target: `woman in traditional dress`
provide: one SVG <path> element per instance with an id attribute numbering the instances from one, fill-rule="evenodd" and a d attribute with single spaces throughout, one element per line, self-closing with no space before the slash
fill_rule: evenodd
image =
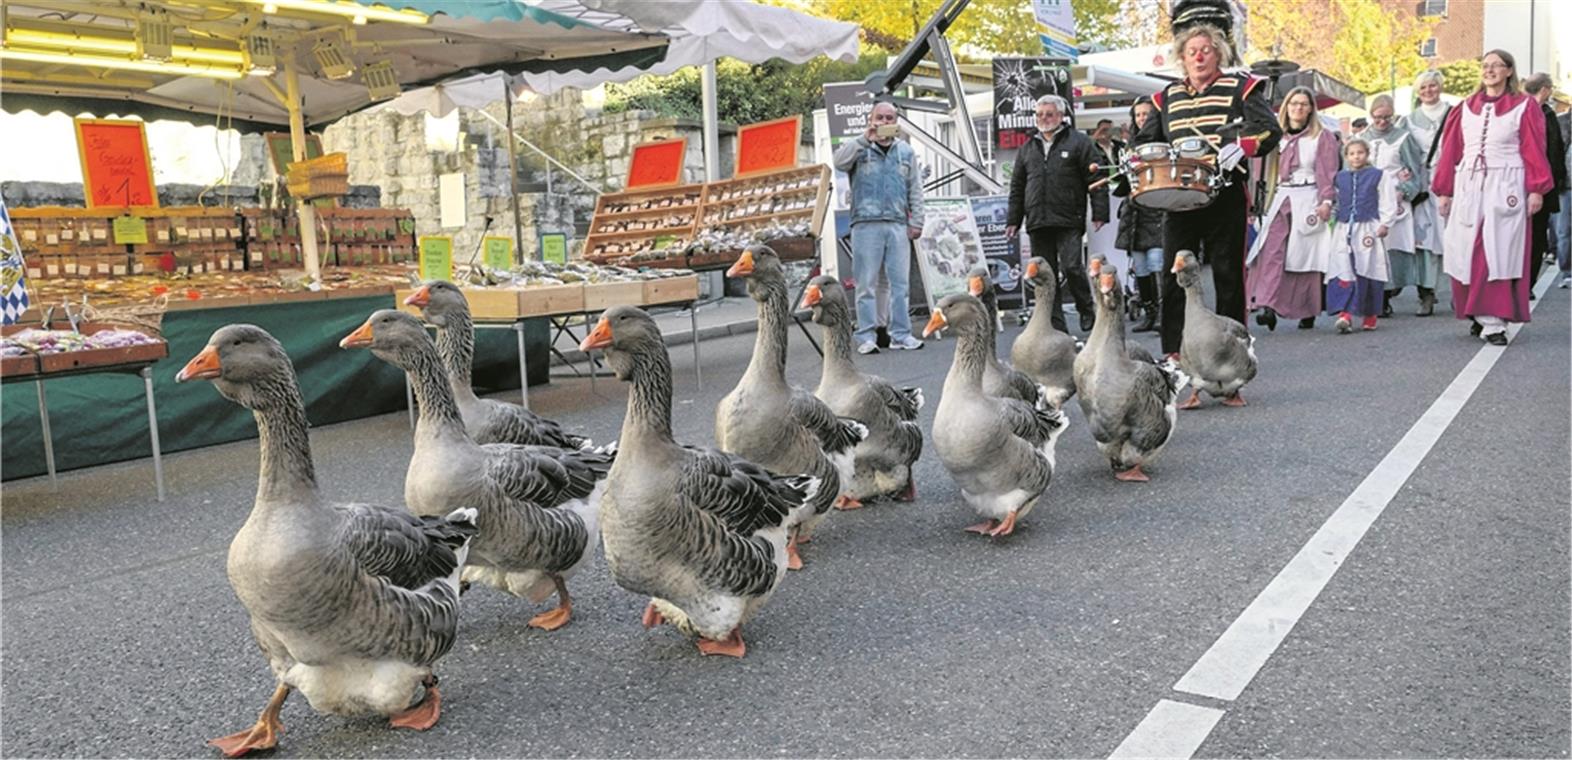
<path id="1" fill-rule="evenodd" d="M 1132 332 L 1150 332 L 1156 330 L 1160 312 L 1160 277 L 1163 270 L 1163 234 L 1164 212 L 1132 202 L 1124 202 L 1119 207 L 1116 247 L 1128 252 L 1130 268 L 1135 274 L 1143 320 L 1133 328 Z M 1152 118 L 1157 117 L 1157 110 L 1150 96 L 1142 96 L 1134 102 L 1131 111 L 1132 132 L 1137 132 Z M 1129 195 L 1131 188 L 1125 175 L 1119 174 L 1115 176 L 1113 196 L 1121 198 Z"/>
<path id="2" fill-rule="evenodd" d="M 1375 331 L 1390 270 L 1383 239 L 1388 238 L 1402 201 L 1384 187 L 1386 177 L 1383 171 L 1369 164 L 1370 146 L 1363 138 L 1353 137 L 1344 146 L 1344 158 L 1348 167 L 1336 174 L 1336 248 L 1327 266 L 1326 289 L 1327 312 L 1337 314 L 1335 326 L 1341 334 L 1351 333 L 1354 318 L 1361 318 L 1364 331 Z"/>
<path id="3" fill-rule="evenodd" d="M 1416 261 L 1415 229 L 1412 202 L 1427 186 L 1423 149 L 1406 126 L 1396 124 L 1394 102 L 1390 95 L 1382 94 L 1375 98 L 1370 109 L 1371 125 L 1359 135 L 1370 143 L 1370 164 L 1384 172 L 1382 191 L 1393 199 L 1397 213 L 1386 239 L 1391 279 L 1384 297 L 1380 317 L 1392 316 L 1391 298 L 1406 286 L 1419 284 L 1414 273 L 1417 268 Z"/>
<path id="4" fill-rule="evenodd" d="M 1337 136 L 1322 127 L 1312 90 L 1299 86 L 1288 93 L 1278 114 L 1285 136 L 1267 165 L 1275 163 L 1276 188 L 1265 217 L 1268 221 L 1265 233 L 1258 236 L 1247 257 L 1247 289 L 1251 310 L 1260 309 L 1256 322 L 1275 331 L 1278 316 L 1299 320 L 1300 329 L 1312 329 L 1321 304 L 1323 280 L 1335 238 L 1328 226 L 1335 198 L 1334 180 L 1340 164 Z"/>
<path id="5" fill-rule="evenodd" d="M 1543 206 L 1543 194 L 1554 187 L 1545 148 L 1545 120 L 1534 99 L 1521 92 L 1512 54 L 1496 49 L 1483 56 L 1480 88 L 1448 115 L 1433 184 L 1440 214 L 1445 220 L 1443 247 L 1444 270 L 1453 280 L 1453 307 L 1458 319 L 1472 319 L 1471 333 L 1493 345 L 1506 346 L 1507 322 L 1529 322 L 1529 218 Z"/>
<path id="6" fill-rule="evenodd" d="M 1413 205 L 1415 236 L 1415 250 L 1411 260 L 1392 260 L 1394 282 L 1390 286 L 1397 291 L 1411 282 L 1418 287 L 1420 307 L 1416 315 L 1422 317 L 1433 316 L 1436 299 L 1436 290 L 1442 268 L 1442 226 L 1434 194 L 1422 193 Z M 1430 70 L 1419 75 L 1413 87 L 1419 101 L 1405 121 L 1411 133 L 1426 152 L 1426 171 L 1433 177 L 1439 152 L 1441 128 L 1450 109 L 1441 98 L 1444 82 L 1443 74 L 1438 70 Z"/>

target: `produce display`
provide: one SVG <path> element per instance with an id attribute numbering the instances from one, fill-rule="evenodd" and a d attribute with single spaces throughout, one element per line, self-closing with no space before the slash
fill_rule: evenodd
<path id="1" fill-rule="evenodd" d="M 156 345 L 164 341 L 136 330 L 111 328 L 88 334 L 66 330 L 27 328 L 10 336 L 0 337 L 0 356 L 9 357 L 26 356 L 30 354 L 56 354 L 65 352 L 95 349 L 120 348 L 143 345 Z"/>
<path id="2" fill-rule="evenodd" d="M 370 289 L 386 292 L 410 282 L 416 270 L 410 263 L 346 268 L 323 268 L 321 290 L 310 291 L 302 271 L 214 272 L 195 274 L 144 275 L 89 280 L 61 279 L 29 281 L 33 304 L 43 306 L 65 302 L 78 303 L 85 301 L 95 306 L 162 303 L 167 300 L 170 308 L 200 308 L 306 298 L 325 298 L 331 293 Z"/>
<path id="3" fill-rule="evenodd" d="M 82 323 L 70 329 L 53 329 L 43 326 L 14 325 L 5 327 L 0 339 L 0 375 L 10 378 L 39 375 L 120 365 L 150 363 L 168 355 L 168 346 L 162 339 L 138 330 L 112 324 Z"/>
<path id="4" fill-rule="evenodd" d="M 693 186 L 602 196 L 585 243 L 585 259 L 602 264 L 655 268 L 723 268 L 735 260 L 746 246 L 761 242 L 775 245 L 784 258 L 813 256 L 812 239 L 821 227 L 829 198 L 830 176 L 828 166 L 812 165 Z"/>

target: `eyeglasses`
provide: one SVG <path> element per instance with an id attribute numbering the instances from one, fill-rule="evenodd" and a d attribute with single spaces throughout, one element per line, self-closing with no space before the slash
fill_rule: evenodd
<path id="1" fill-rule="evenodd" d="M 1501 69 L 1509 69 L 1513 67 L 1505 63 L 1489 62 L 1482 63 L 1482 69 L 1486 70 Z"/>

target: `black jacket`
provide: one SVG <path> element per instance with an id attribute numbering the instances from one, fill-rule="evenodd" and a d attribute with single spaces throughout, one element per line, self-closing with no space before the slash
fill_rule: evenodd
<path id="1" fill-rule="evenodd" d="M 1008 226 L 1023 227 L 1028 231 L 1048 227 L 1084 229 L 1087 204 L 1090 195 L 1093 221 L 1109 222 L 1109 204 L 1106 186 L 1089 192 L 1087 187 L 1101 175 L 1090 172 L 1092 163 L 1102 164 L 1106 160 L 1090 138 L 1066 124 L 1055 135 L 1046 156 L 1042 140 L 1035 131 L 1027 142 L 1019 148 L 1012 174 L 1007 219 Z"/>
<path id="2" fill-rule="evenodd" d="M 1568 179 L 1566 163 L 1567 157 L 1567 147 L 1562 138 L 1556 115 L 1548 104 L 1542 104 L 1541 108 L 1546 120 L 1546 140 L 1547 154 L 1554 183 L 1553 189 L 1543 197 L 1542 212 L 1556 213 L 1560 211 L 1559 194 L 1568 188 Z"/>
<path id="3" fill-rule="evenodd" d="M 1154 248 L 1164 248 L 1163 228 L 1165 217 L 1164 211 L 1144 207 L 1128 199 L 1130 191 L 1128 181 L 1121 176 L 1115 180 L 1113 195 L 1127 199 L 1120 207 L 1115 248 L 1133 253 L 1143 253 Z"/>

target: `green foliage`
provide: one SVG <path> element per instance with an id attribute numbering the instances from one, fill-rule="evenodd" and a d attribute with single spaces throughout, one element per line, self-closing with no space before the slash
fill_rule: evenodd
<path id="1" fill-rule="evenodd" d="M 822 105 L 822 84 L 827 82 L 862 81 L 873 71 L 883 68 L 887 57 L 885 52 L 865 48 L 857 62 L 845 63 L 820 57 L 800 65 L 790 64 L 778 59 L 752 66 L 729 58 L 718 63 L 716 96 L 718 116 L 722 122 L 746 124 L 798 114 L 806 115 Z M 646 76 L 618 85 L 607 85 L 604 109 L 608 112 L 647 110 L 663 116 L 696 119 L 702 118 L 701 72 L 697 67 L 689 67 L 664 77 Z M 811 120 L 805 119 L 804 131 L 811 131 Z"/>
<path id="2" fill-rule="evenodd" d="M 969 50 L 981 53 L 984 58 L 996 55 L 1025 55 L 1040 54 L 1042 50 L 1029 2 L 1025 0 L 972 0 L 946 33 L 946 38 L 955 46 L 957 57 L 965 57 Z M 862 26 L 866 40 L 894 53 L 909 43 L 939 8 L 942 0 L 805 0 L 800 5 L 813 15 L 856 23 Z M 1086 0 L 1092 3 L 1112 2 L 1117 4 L 1120 0 Z"/>
<path id="3" fill-rule="evenodd" d="M 1461 59 L 1436 67 L 1441 71 L 1444 78 L 1443 85 L 1443 93 L 1463 97 L 1470 95 L 1480 86 L 1480 63 L 1478 59 Z"/>

